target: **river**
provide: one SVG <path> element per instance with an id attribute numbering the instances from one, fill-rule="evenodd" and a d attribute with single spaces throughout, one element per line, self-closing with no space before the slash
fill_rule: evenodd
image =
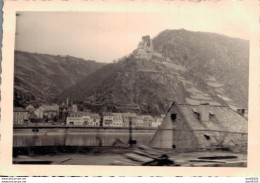
<path id="1" fill-rule="evenodd" d="M 25 128 L 23 129 L 14 129 L 13 140 L 13 147 L 23 147 L 46 146 L 112 146 L 116 144 L 127 144 L 129 140 L 129 130 L 127 129 L 99 128 L 85 129 L 87 128 L 39 128 L 37 131 L 32 128 Z M 157 129 L 147 129 L 149 130 L 141 129 L 132 129 L 132 139 L 137 141 L 137 145 L 138 144 L 148 145 L 155 133 Z"/>

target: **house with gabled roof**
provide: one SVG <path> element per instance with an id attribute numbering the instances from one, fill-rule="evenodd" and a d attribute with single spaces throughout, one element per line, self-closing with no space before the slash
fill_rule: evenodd
<path id="1" fill-rule="evenodd" d="M 161 125 L 158 129 L 151 142 L 150 141 L 150 146 L 156 148 L 168 148 L 182 150 L 205 150 L 222 149 L 240 152 L 247 152 L 247 147 L 248 125 L 247 120 L 244 116 L 237 112 L 226 106 L 203 104 L 198 105 L 182 104 L 173 103 L 166 115 Z"/>

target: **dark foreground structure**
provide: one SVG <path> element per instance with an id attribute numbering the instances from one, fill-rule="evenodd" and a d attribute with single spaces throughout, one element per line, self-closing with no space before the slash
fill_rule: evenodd
<path id="1" fill-rule="evenodd" d="M 245 153 L 247 152 L 247 140 L 248 135 L 247 130 L 247 119 L 241 113 L 237 112 L 226 106 L 213 106 L 208 104 L 200 105 L 190 105 L 173 103 L 172 107 L 169 110 L 162 124 L 157 131 L 150 144 L 151 147 L 157 148 L 170 149 L 172 148 L 178 150 L 185 151 L 194 150 L 198 151 L 213 150 L 226 150 L 234 152 Z"/>

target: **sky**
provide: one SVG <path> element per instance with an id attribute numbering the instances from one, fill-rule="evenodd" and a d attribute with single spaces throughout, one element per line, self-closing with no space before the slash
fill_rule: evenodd
<path id="1" fill-rule="evenodd" d="M 135 12 L 126 10 L 115 12 L 81 12 L 74 11 L 68 12 L 18 12 L 16 19 L 16 30 L 15 49 L 23 51 L 52 54 L 55 55 L 69 55 L 88 60 L 95 60 L 99 62 L 111 62 L 124 56 L 131 53 L 137 46 L 143 35 L 150 35 L 152 39 L 161 32 L 167 29 L 184 29 L 192 31 L 212 32 L 243 39 L 249 39 L 249 34 L 252 27 L 249 25 L 255 15 L 256 11 L 249 8 L 243 5 L 232 5 L 226 6 L 222 4 L 212 6 L 209 4 L 206 3 L 198 5 L 188 6 L 184 4 L 177 4 L 169 6 L 156 7 L 154 11 L 144 11 L 140 10 Z"/>

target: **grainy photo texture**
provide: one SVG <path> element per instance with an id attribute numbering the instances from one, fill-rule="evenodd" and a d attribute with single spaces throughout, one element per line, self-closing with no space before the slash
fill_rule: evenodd
<path id="1" fill-rule="evenodd" d="M 248 121 L 249 40 L 246 23 L 242 21 L 230 21 L 231 17 L 216 19 L 214 12 L 206 10 L 198 13 L 196 17 L 179 16 L 178 12 L 167 13 L 109 12 L 28 12 L 24 11 L 16 13 L 16 30 L 14 55 L 13 164 L 57 164 L 80 165 L 155 166 L 209 167 L 247 167 Z"/>

